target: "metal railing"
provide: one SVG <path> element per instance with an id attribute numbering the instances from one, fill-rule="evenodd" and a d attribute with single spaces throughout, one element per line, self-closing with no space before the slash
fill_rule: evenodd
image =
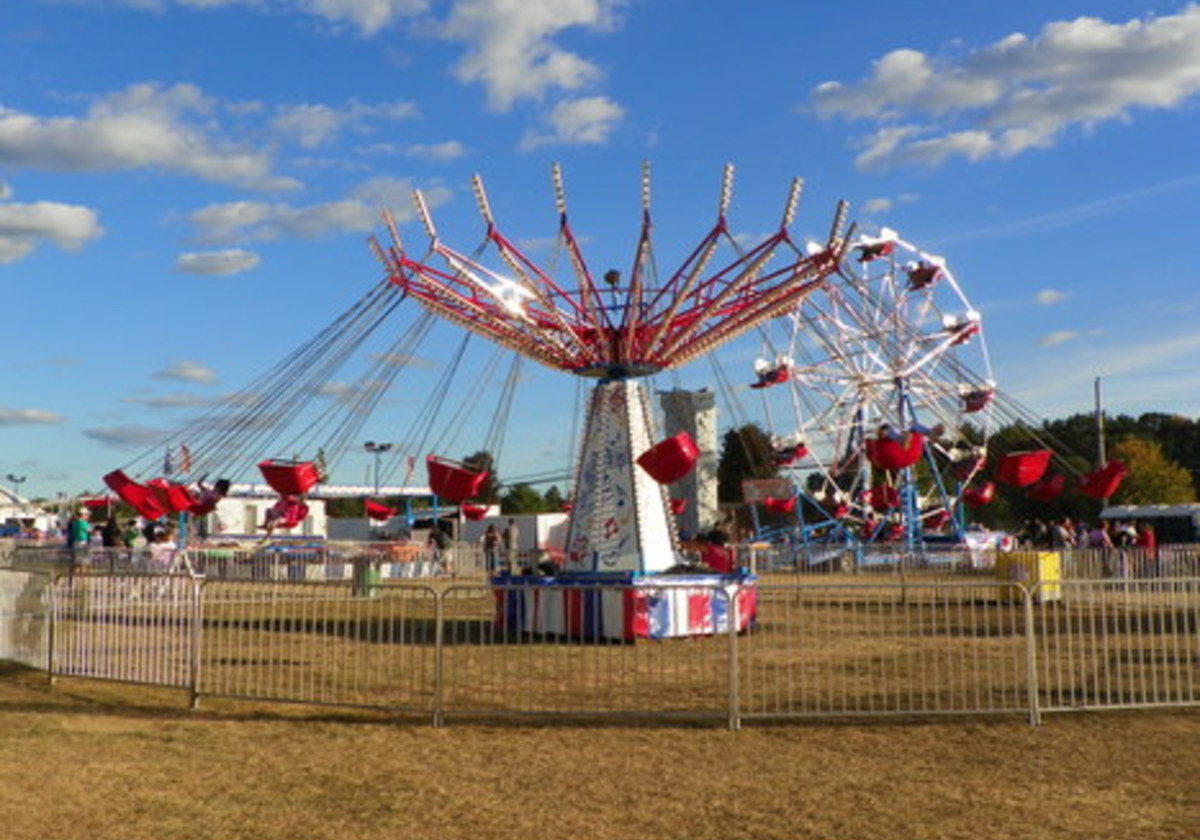
<path id="1" fill-rule="evenodd" d="M 691 586 L 681 604 L 701 595 L 733 619 L 710 635 L 660 639 L 607 638 L 583 622 L 564 633 L 561 625 L 498 621 L 508 588 L 450 579 L 432 581 L 252 579 L 208 579 L 194 576 L 89 572 L 52 578 L 46 573 L 0 569 L 0 656 L 60 675 L 180 688 L 193 698 L 220 697 L 379 709 L 428 717 L 436 724 L 452 718 L 499 717 L 703 718 L 729 722 L 796 718 L 1019 714 L 1036 723 L 1043 714 L 1071 710 L 1200 705 L 1200 578 L 1163 577 L 1022 581 L 816 578 L 757 584 L 757 618 L 751 631 L 739 633 L 733 587 Z M 620 586 L 573 586 L 576 598 L 622 596 Z M 562 586 L 538 586 L 543 598 L 565 596 Z M 666 586 L 648 592 L 650 600 L 668 598 Z"/>

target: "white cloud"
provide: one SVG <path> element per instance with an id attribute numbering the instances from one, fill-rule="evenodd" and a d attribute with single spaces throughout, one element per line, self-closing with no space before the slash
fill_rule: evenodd
<path id="1" fill-rule="evenodd" d="M 1039 347 L 1049 347 L 1086 337 L 1096 338 L 1103 335 L 1105 331 L 1096 329 L 1085 331 L 1066 329 L 1053 331 L 1044 335 L 1040 338 L 1036 342 Z"/>
<path id="2" fill-rule="evenodd" d="M 273 128 L 282 135 L 293 138 L 304 148 L 311 149 L 327 144 L 347 129 L 360 129 L 368 120 L 375 119 L 397 121 L 409 118 L 416 113 L 416 106 L 409 102 L 396 102 L 373 105 L 352 101 L 339 109 L 323 104 L 300 104 L 281 107 L 271 123 Z"/>
<path id="3" fill-rule="evenodd" d="M 1092 17 L 1049 23 L 1034 38 L 1018 33 L 956 59 L 942 59 L 909 49 L 896 50 L 875 61 L 868 77 L 857 83 L 826 82 L 813 89 L 810 100 L 818 116 L 877 121 L 879 127 L 867 140 L 856 164 L 863 169 L 879 169 L 908 163 L 934 167 L 955 156 L 971 160 L 1013 156 L 1028 150 L 1053 146 L 1070 127 L 1090 128 L 1106 121 L 1128 120 L 1137 109 L 1177 109 L 1200 92 L 1200 5 L 1188 4 L 1178 14 L 1112 23 Z"/>
<path id="4" fill-rule="evenodd" d="M 313 239 L 336 234 L 369 232 L 377 225 L 380 209 L 391 208 L 400 222 L 413 218 L 412 204 L 409 198 L 413 187 L 411 182 L 405 179 L 382 177 L 369 180 L 358 186 L 344 199 L 302 207 L 287 204 L 256 201 L 241 201 L 209 205 L 191 214 L 189 220 L 202 241 L 212 244 L 254 240 L 263 241 L 288 236 Z M 450 196 L 450 190 L 437 186 L 424 191 L 427 205 L 432 208 L 444 203 Z"/>
<path id="5" fill-rule="evenodd" d="M 435 161 L 447 161 L 459 158 L 466 154 L 466 148 L 461 142 L 453 140 L 435 144 L 414 144 L 405 148 L 404 153 L 409 156 Z"/>
<path id="6" fill-rule="evenodd" d="M 349 23 L 366 35 L 373 35 L 398 20 L 420 14 L 428 8 L 428 0 L 111 0 L 121 5 L 148 11 L 160 11 L 173 4 L 187 8 L 204 9 L 239 6 L 270 12 L 274 8 L 289 7 L 336 24 Z"/>
<path id="7" fill-rule="evenodd" d="M 521 140 L 520 147 L 527 150 L 547 145 L 594 145 L 604 143 L 615 126 L 624 117 L 624 109 L 606 97 L 595 96 L 561 102 L 553 108 L 548 117 L 550 131 L 547 135 L 531 131 Z"/>
<path id="8" fill-rule="evenodd" d="M 893 209 L 896 205 L 901 204 L 913 203 L 919 200 L 919 196 L 914 193 L 903 193 L 893 197 L 888 197 L 884 196 L 868 198 L 863 204 L 863 213 L 872 214 L 884 213 Z"/>
<path id="9" fill-rule="evenodd" d="M 13 262 L 32 253 L 39 241 L 48 241 L 65 250 L 78 250 L 90 241 L 98 238 L 105 232 L 95 212 L 82 206 L 43 201 L 25 204 L 19 203 L 0 204 L 0 265 Z"/>
<path id="10" fill-rule="evenodd" d="M 261 262 L 261 258 L 255 253 L 240 249 L 229 249 L 216 251 L 184 253 L 177 258 L 175 268 L 178 273 L 211 276 L 228 276 L 253 269 Z"/>
<path id="11" fill-rule="evenodd" d="M 1013 375 L 1004 379 L 1005 389 L 1030 405 L 1045 403 L 1047 416 L 1062 416 L 1074 394 L 1080 402 L 1091 404 L 1094 378 L 1103 375 L 1108 391 L 1110 381 L 1128 389 L 1135 384 L 1143 389 L 1136 405 L 1147 406 L 1157 402 L 1166 403 L 1177 402 L 1182 395 L 1192 400 L 1198 389 L 1182 387 L 1178 376 L 1148 377 L 1147 372 L 1169 368 L 1194 369 L 1194 361 L 1200 348 L 1200 334 L 1190 329 L 1181 334 L 1160 336 L 1157 340 L 1147 341 L 1144 336 L 1130 344 L 1106 346 L 1093 342 L 1058 348 L 1052 353 L 1040 354 L 1036 365 L 1023 363 L 1014 368 Z M 1032 377 L 1030 382 L 1018 382 L 1019 377 Z"/>
<path id="12" fill-rule="evenodd" d="M 143 448 L 156 445 L 162 442 L 166 436 L 165 431 L 139 426 L 113 426 L 109 427 L 98 427 L 84 430 L 82 435 L 100 443 L 119 448 Z"/>
<path id="13" fill-rule="evenodd" d="M 212 181 L 262 188 L 278 189 L 295 186 L 294 182 L 272 175 L 272 157 L 265 152 L 214 137 L 210 121 L 220 104 L 193 85 L 179 83 L 168 88 L 154 83 L 140 83 L 94 101 L 84 116 L 39 117 L 0 106 L 0 164 L 57 171 L 117 171 L 151 167 Z"/>
<path id="14" fill-rule="evenodd" d="M 539 99 L 550 90 L 577 91 L 600 78 L 600 70 L 589 61 L 554 44 L 552 39 L 564 30 L 575 27 L 603 31 L 612 28 L 616 11 L 624 0 L 556 0 L 552 3 L 521 0 L 458 0 L 442 29 L 444 37 L 468 43 L 468 51 L 453 69 L 459 81 L 484 84 L 490 108 L 499 111 L 507 110 L 519 99 Z"/>
<path id="15" fill-rule="evenodd" d="M 1049 333 L 1038 339 L 1037 345 L 1043 347 L 1053 346 L 1079 338 L 1083 334 L 1076 330 L 1057 330 Z"/>
<path id="16" fill-rule="evenodd" d="M 152 375 L 156 379 L 178 380 L 202 384 L 213 384 L 218 380 L 214 371 L 202 364 L 190 361 L 180 361 L 163 370 Z"/>
<path id="17" fill-rule="evenodd" d="M 57 413 L 36 409 L 15 409 L 0 405 L 0 426 L 35 425 L 50 425 L 64 422 L 64 418 Z"/>
<path id="18" fill-rule="evenodd" d="M 143 405 L 156 409 L 169 409 L 205 407 L 213 404 L 213 400 L 205 396 L 192 394 L 174 394 L 156 397 L 135 398 L 131 397 L 122 399 L 123 403 Z"/>
<path id="19" fill-rule="evenodd" d="M 1051 305 L 1059 303 L 1067 297 L 1066 293 L 1052 289 L 1045 289 L 1038 292 L 1035 297 L 1035 301 L 1039 304 L 1044 305 Z"/>

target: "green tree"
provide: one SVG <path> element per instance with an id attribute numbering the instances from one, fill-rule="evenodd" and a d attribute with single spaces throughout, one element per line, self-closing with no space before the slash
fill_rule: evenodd
<path id="1" fill-rule="evenodd" d="M 545 512 L 547 508 L 545 500 L 541 494 L 529 484 L 519 483 L 510 488 L 501 499 L 501 509 L 503 514 L 524 514 Z"/>
<path id="2" fill-rule="evenodd" d="M 553 512 L 561 511 L 564 503 L 564 499 L 557 485 L 552 485 L 544 494 L 544 501 L 547 510 Z"/>
<path id="3" fill-rule="evenodd" d="M 718 465 L 718 499 L 725 503 L 739 503 L 743 501 L 742 482 L 748 479 L 764 479 L 778 477 L 778 469 L 775 464 L 769 434 L 756 424 L 751 423 L 727 431 L 722 440 L 722 447 Z"/>
<path id="4" fill-rule="evenodd" d="M 1129 472 L 1111 501 L 1118 504 L 1174 504 L 1190 502 L 1196 499 L 1190 471 L 1165 457 L 1162 445 L 1156 442 L 1138 438 L 1128 438 L 1118 442 L 1111 447 L 1111 457 L 1125 464 Z"/>

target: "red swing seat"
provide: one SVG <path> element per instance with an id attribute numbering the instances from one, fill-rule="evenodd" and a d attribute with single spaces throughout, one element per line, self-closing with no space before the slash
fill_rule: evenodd
<path id="1" fill-rule="evenodd" d="M 997 465 L 995 476 L 996 481 L 1014 486 L 1023 487 L 1033 484 L 1042 478 L 1048 466 L 1052 454 L 1050 450 L 1031 450 L 1005 454 Z"/>
<path id="2" fill-rule="evenodd" d="M 269 518 L 274 521 L 276 528 L 287 530 L 294 528 L 303 522 L 308 517 L 309 509 L 307 504 L 292 496 L 286 496 L 277 502 L 269 511 Z"/>
<path id="3" fill-rule="evenodd" d="M 166 515 L 166 511 L 160 504 L 148 488 L 128 477 L 123 470 L 115 470 L 103 477 L 105 484 L 123 501 L 131 507 L 141 516 L 149 520 L 156 520 Z"/>
<path id="4" fill-rule="evenodd" d="M 873 509 L 880 512 L 897 508 L 901 505 L 898 489 L 893 485 L 879 484 L 864 493 L 864 501 Z"/>
<path id="5" fill-rule="evenodd" d="M 488 508 L 485 506 L 466 503 L 460 504 L 460 509 L 467 520 L 477 521 L 483 519 L 487 514 Z"/>
<path id="6" fill-rule="evenodd" d="M 1124 477 L 1128 474 L 1127 468 L 1122 462 L 1114 460 L 1107 463 L 1101 468 L 1083 476 L 1077 489 L 1081 493 L 1099 499 L 1107 499 L 1115 493 Z"/>
<path id="7" fill-rule="evenodd" d="M 969 487 L 962 492 L 962 499 L 965 504 L 972 507 L 978 507 L 983 506 L 989 503 L 993 500 L 995 492 L 995 483 L 990 481 L 975 487 Z"/>
<path id="8" fill-rule="evenodd" d="M 1051 501 L 1062 493 L 1066 485 L 1066 476 L 1061 474 L 1053 474 L 1045 476 L 1030 486 L 1026 492 L 1027 497 L 1036 501 L 1047 502 Z"/>
<path id="9" fill-rule="evenodd" d="M 321 481 L 320 471 L 314 462 L 277 459 L 271 459 L 259 463 L 258 466 L 266 482 L 278 493 L 284 496 L 305 494 Z"/>
<path id="10" fill-rule="evenodd" d="M 146 486 L 157 503 L 166 513 L 173 514 L 189 511 L 197 501 L 195 496 L 189 488 L 184 485 L 168 481 L 162 477 L 147 481 Z"/>
<path id="11" fill-rule="evenodd" d="M 796 504 L 796 497 L 792 496 L 785 499 L 769 498 L 764 499 L 763 503 L 765 508 L 772 513 L 781 514 L 789 513 L 795 510 Z"/>
<path id="12" fill-rule="evenodd" d="M 364 502 L 364 509 L 367 516 L 371 519 L 379 521 L 386 521 L 392 518 L 395 514 L 395 510 L 388 506 L 367 498 Z"/>
<path id="13" fill-rule="evenodd" d="M 865 444 L 867 458 L 877 468 L 894 471 L 911 467 L 919 461 L 923 453 L 925 436 L 914 431 L 907 434 L 907 440 L 885 437 L 868 439 Z"/>
<path id="14" fill-rule="evenodd" d="M 671 484 L 681 479 L 691 471 L 699 457 L 699 450 L 690 435 L 685 431 L 664 440 L 644 452 L 636 459 L 636 463 L 640 466 L 656 481 L 662 484 Z"/>
<path id="15" fill-rule="evenodd" d="M 426 459 L 429 482 L 434 494 L 450 503 L 459 504 L 472 497 L 478 495 L 489 474 L 487 471 L 472 471 L 459 462 L 429 454 Z"/>

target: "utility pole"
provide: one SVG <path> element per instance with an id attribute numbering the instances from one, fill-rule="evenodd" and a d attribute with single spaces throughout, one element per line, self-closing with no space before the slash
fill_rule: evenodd
<path id="1" fill-rule="evenodd" d="M 1096 377 L 1094 381 L 1094 409 L 1097 438 L 1097 468 L 1101 468 L 1107 463 L 1106 452 L 1104 418 L 1102 399 L 1101 377 Z"/>

